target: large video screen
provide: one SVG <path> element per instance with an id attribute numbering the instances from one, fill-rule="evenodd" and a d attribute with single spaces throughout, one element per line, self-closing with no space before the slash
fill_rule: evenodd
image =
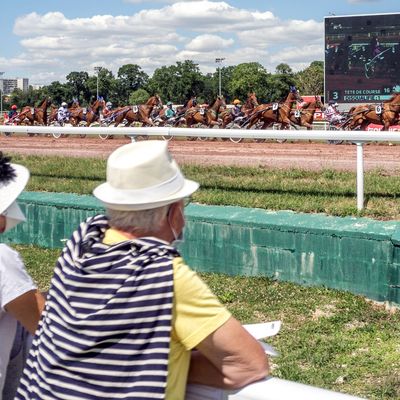
<path id="1" fill-rule="evenodd" d="M 354 103 L 379 102 L 389 99 L 393 91 L 400 91 L 400 14 L 381 14 L 379 15 L 369 15 L 334 17 L 325 17 L 325 100 L 333 100 L 339 103 Z"/>

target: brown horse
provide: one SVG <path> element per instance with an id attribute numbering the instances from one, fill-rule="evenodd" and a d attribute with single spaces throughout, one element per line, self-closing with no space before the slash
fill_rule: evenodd
<path id="1" fill-rule="evenodd" d="M 114 124 L 116 128 L 125 118 L 130 126 L 134 122 L 140 122 L 144 126 L 153 126 L 154 124 L 150 117 L 154 107 L 158 107 L 162 108 L 163 106 L 162 102 L 159 95 L 154 95 L 148 99 L 146 103 L 142 105 L 127 106 L 116 110 L 116 116 Z"/>
<path id="2" fill-rule="evenodd" d="M 57 118 L 58 108 L 55 104 L 51 104 L 50 107 L 50 112 L 48 115 L 47 125 L 51 125 L 53 122 L 57 121 Z"/>
<path id="3" fill-rule="evenodd" d="M 25 106 L 18 115 L 19 124 L 25 121 L 30 125 L 34 125 L 35 122 L 39 125 L 47 125 L 47 109 L 51 102 L 49 98 L 45 98 L 42 102 L 39 107 L 32 108 L 29 106 Z"/>
<path id="4" fill-rule="evenodd" d="M 380 105 L 367 104 L 354 107 L 349 110 L 349 115 L 353 116 L 348 126 L 350 130 L 357 129 L 365 130 L 367 126 L 371 123 L 382 125 L 384 126 L 383 130 L 388 130 L 391 125 L 395 125 L 399 119 L 400 107 L 400 93 L 394 93 L 391 98 Z M 376 112 L 379 107 L 382 112 Z"/>
<path id="5" fill-rule="evenodd" d="M 307 130 L 312 130 L 312 126 L 314 119 L 314 115 L 317 109 L 324 110 L 324 106 L 321 100 L 320 96 L 315 96 L 315 100 L 311 102 L 307 102 L 302 104 L 301 108 L 297 110 L 291 110 L 289 117 L 292 124 L 300 126 L 303 126 L 307 128 Z"/>
<path id="6" fill-rule="evenodd" d="M 204 126 L 212 127 L 219 124 L 218 119 L 219 115 L 222 111 L 226 109 L 226 104 L 223 96 L 218 96 L 214 102 L 211 106 L 207 108 L 203 108 L 198 106 L 192 107 L 187 110 L 184 115 L 186 122 L 187 127 L 192 127 L 192 125 L 197 124 L 206 125 Z"/>
<path id="7" fill-rule="evenodd" d="M 289 127 L 290 123 L 289 115 L 293 105 L 296 102 L 301 101 L 301 98 L 296 90 L 291 90 L 287 96 L 284 102 L 277 103 L 263 104 L 256 107 L 249 117 L 249 122 L 246 129 L 250 129 L 254 125 L 259 122 L 263 122 L 261 129 L 264 129 L 274 123 L 281 123 L 281 129 L 286 129 Z"/>
<path id="8" fill-rule="evenodd" d="M 100 109 L 105 107 L 105 103 L 104 98 L 100 97 L 92 103 L 88 108 L 86 112 L 82 107 L 70 108 L 69 110 L 71 114 L 70 122 L 75 126 L 82 122 L 86 122 L 86 126 L 88 127 L 94 122 L 99 121 L 100 117 Z"/>
<path id="9" fill-rule="evenodd" d="M 259 104 L 256 96 L 254 92 L 248 94 L 248 97 L 245 103 L 241 108 L 241 112 L 242 112 L 245 118 L 248 117 Z M 234 118 L 232 112 L 228 109 L 222 112 L 220 117 L 222 121 L 221 128 L 226 128 L 226 126 L 232 122 Z"/>

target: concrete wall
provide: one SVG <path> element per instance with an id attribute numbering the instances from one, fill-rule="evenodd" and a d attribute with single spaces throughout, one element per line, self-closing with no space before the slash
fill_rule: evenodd
<path id="1" fill-rule="evenodd" d="M 187 263 L 193 268 L 199 271 L 224 273 L 233 275 L 266 276 L 307 285 L 322 285 L 363 295 L 378 301 L 388 301 L 400 305 L 400 221 L 376 221 L 364 218 L 348 218 L 333 217 L 317 214 L 299 214 L 288 211 L 273 212 L 259 209 L 250 209 L 238 207 L 222 207 L 191 204 L 186 209 L 187 222 L 184 243 L 180 249 Z M 88 217 L 104 211 L 99 202 L 91 196 L 80 196 L 68 194 L 23 192 L 18 200 L 28 219 L 28 223 L 21 224 L 9 233 L 2 235 L 2 239 L 14 243 L 31 243 L 42 247 L 59 248 L 79 224 Z"/>

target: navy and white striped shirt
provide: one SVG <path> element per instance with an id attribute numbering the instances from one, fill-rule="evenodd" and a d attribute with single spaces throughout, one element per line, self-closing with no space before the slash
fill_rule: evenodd
<path id="1" fill-rule="evenodd" d="M 57 263 L 47 301 L 16 398 L 20 400 L 91 399 L 160 399 L 165 398 L 172 314 L 173 288 L 173 271 L 172 260 L 179 255 L 174 248 L 157 238 L 144 238 L 122 242 L 111 246 L 101 243 L 105 232 L 108 228 L 108 222 L 105 216 L 96 216 L 81 224 L 67 243 Z"/>

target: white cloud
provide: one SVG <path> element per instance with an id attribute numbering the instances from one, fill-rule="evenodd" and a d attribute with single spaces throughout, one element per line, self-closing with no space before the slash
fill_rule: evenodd
<path id="1" fill-rule="evenodd" d="M 323 58 L 323 23 L 312 20 L 281 20 L 268 11 L 263 12 L 234 7 L 226 1 L 212 1 L 208 0 L 186 1 L 160 0 L 160 8 L 143 9 L 132 15 L 96 15 L 84 18 L 68 18 L 60 12 L 50 12 L 42 15 L 35 12 L 18 17 L 14 25 L 14 33 L 21 38 L 20 43 L 23 48 L 23 53 L 11 59 L 0 59 L 0 70 L 5 66 L 25 71 L 25 75 L 31 78 L 32 84 L 34 77 L 41 80 L 36 83 L 46 83 L 47 79 L 65 80 L 65 75 L 74 70 L 85 70 L 93 74 L 93 66 L 100 65 L 110 69 L 115 73 L 121 65 L 128 63 L 138 64 L 149 74 L 162 65 L 170 65 L 186 59 L 191 59 L 198 64 L 203 72 L 215 71 L 215 57 L 226 57 L 225 65 L 235 65 L 242 62 L 258 61 L 272 71 L 278 62 L 287 62 L 293 68 L 307 66 L 311 61 Z M 142 1 L 143 8 L 148 3 L 154 7 L 154 2 Z M 138 0 L 126 0 L 126 2 L 137 2 Z"/>
<path id="2" fill-rule="evenodd" d="M 187 50 L 206 52 L 218 50 L 228 47 L 234 44 L 234 39 L 224 39 L 218 35 L 204 34 L 196 37 L 192 40 L 185 46 Z"/>

